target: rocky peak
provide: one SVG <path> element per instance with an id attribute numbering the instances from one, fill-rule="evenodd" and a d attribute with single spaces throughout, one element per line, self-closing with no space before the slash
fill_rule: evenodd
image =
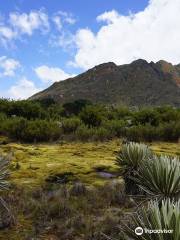
<path id="1" fill-rule="evenodd" d="M 178 87 L 180 83 L 180 74 L 179 67 L 168 63 L 164 61 L 161 61 L 157 63 L 152 62 L 150 63 L 142 59 L 138 59 L 130 64 L 127 64 L 118 66 L 112 62 L 101 64 L 71 79 L 56 83 L 47 89 L 31 97 L 30 99 L 41 99 L 50 97 L 57 101 L 62 103 L 69 102 L 80 99 L 87 99 L 91 101 L 106 104 L 123 104 L 133 106 L 165 105 L 180 106 L 180 88 Z"/>
<path id="2" fill-rule="evenodd" d="M 149 65 L 149 64 L 146 60 L 142 59 L 138 59 L 134 61 L 130 64 L 134 65 L 145 66 Z"/>

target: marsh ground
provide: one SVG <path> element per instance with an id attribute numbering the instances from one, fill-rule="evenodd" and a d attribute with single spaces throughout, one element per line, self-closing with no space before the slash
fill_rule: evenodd
<path id="1" fill-rule="evenodd" d="M 121 188 L 120 178 L 122 177 L 118 176 L 119 170 L 115 164 L 116 154 L 120 150 L 122 143 L 119 139 L 107 142 L 90 142 L 86 143 L 78 142 L 64 142 L 49 144 L 23 144 L 10 142 L 0 145 L 0 154 L 6 155 L 9 154 L 12 159 L 10 180 L 13 186 L 10 193 L 6 193 L 9 203 L 12 203 L 16 219 L 16 224 L 9 229 L 0 232 L 0 239 L 18 240 L 41 239 L 53 240 L 58 239 L 88 239 L 104 239 L 98 236 L 99 231 L 104 232 L 111 236 L 116 232 L 112 226 L 118 225 L 119 221 L 126 211 L 132 208 L 131 203 L 123 194 L 117 196 L 113 185 L 106 185 L 114 180 L 98 173 L 101 172 L 111 173 L 119 182 Z M 48 184 L 46 180 L 54 176 L 63 176 L 68 175 L 70 183 L 76 181 L 84 183 L 89 189 L 85 195 L 70 196 L 67 194 L 64 195 L 64 190 L 56 192 L 61 185 L 55 183 L 55 195 L 47 196 L 52 189 L 41 189 Z M 180 143 L 167 143 L 155 142 L 149 144 L 151 149 L 158 154 L 176 155 L 180 155 Z M 63 209 L 59 210 L 63 204 Z"/>
<path id="2" fill-rule="evenodd" d="M 108 172 L 116 172 L 119 170 L 115 163 L 116 154 L 120 150 L 122 142 L 118 139 L 113 141 L 103 142 L 91 142 L 87 143 L 77 142 L 68 143 L 64 142 L 51 144 L 24 144 L 10 143 L 0 146 L 0 154 L 10 154 L 12 158 L 11 170 L 11 182 L 12 182 L 18 185 L 32 187 L 41 185 L 49 176 L 64 173 L 73 173 L 76 179 L 87 184 L 101 184 L 104 180 L 97 172 L 98 168 Z M 173 143 L 155 142 L 149 144 L 151 149 L 155 152 L 159 154 L 176 155 L 180 155 L 180 143 Z"/>

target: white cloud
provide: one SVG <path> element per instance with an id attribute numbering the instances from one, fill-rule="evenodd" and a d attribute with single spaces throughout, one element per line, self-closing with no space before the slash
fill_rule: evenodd
<path id="1" fill-rule="evenodd" d="M 16 36 L 16 33 L 14 32 L 13 31 L 11 28 L 7 27 L 2 25 L 1 27 L 0 25 L 0 37 L 4 38 L 5 39 L 10 40 Z"/>
<path id="2" fill-rule="evenodd" d="M 47 83 L 51 83 L 67 79 L 75 76 L 64 72 L 62 69 L 58 68 L 49 67 L 45 65 L 42 65 L 42 66 L 35 68 L 35 72 L 40 79 L 44 82 Z"/>
<path id="3" fill-rule="evenodd" d="M 26 13 L 19 14 L 18 12 L 10 13 L 9 19 L 10 25 L 14 28 L 15 32 L 17 32 L 21 34 L 25 34 L 32 35 L 34 30 L 40 29 L 42 31 L 47 31 L 49 30 L 49 26 L 48 15 L 41 10 L 37 11 L 32 11 L 28 14 Z"/>
<path id="4" fill-rule="evenodd" d="M 97 64 L 110 61 L 113 61 L 117 64 L 121 64 L 128 63 L 136 59 L 141 58 L 145 59 L 148 61 L 156 61 L 163 59 L 173 63 L 180 63 L 180 57 L 180 0 L 150 0 L 148 5 L 144 10 L 133 15 L 124 16 L 115 11 L 106 12 L 97 17 L 97 21 L 102 23 L 102 25 L 97 33 L 93 33 L 90 29 L 80 29 L 76 35 L 76 43 L 77 51 L 74 60 L 74 64 L 84 69 L 87 69 Z"/>
<path id="5" fill-rule="evenodd" d="M 8 94 L 7 94 L 9 98 L 16 99 L 25 99 L 42 90 L 38 88 L 37 88 L 33 82 L 29 80 L 24 77 L 8 90 Z"/>
<path id="6" fill-rule="evenodd" d="M 57 36 L 55 35 L 51 37 L 50 42 L 49 40 L 50 45 L 57 47 L 61 47 L 66 51 L 72 55 L 74 55 L 74 51 L 76 46 L 75 43 L 76 45 L 75 37 L 71 32 L 67 31 L 62 31 L 62 33 L 61 34 Z"/>
<path id="7" fill-rule="evenodd" d="M 7 43 L 11 42 L 11 40 L 17 37 L 17 33 L 15 32 L 10 28 L 6 26 L 2 25 L 0 25 L 0 42 L 3 46 L 7 47 Z"/>
<path id="8" fill-rule="evenodd" d="M 32 11 L 28 13 L 11 12 L 9 13 L 9 17 L 5 18 L 0 18 L 0 43 L 4 46 L 6 47 L 13 43 L 13 40 L 20 39 L 22 35 L 26 35 L 31 36 L 34 32 L 34 31 L 38 30 L 42 33 L 46 33 L 49 31 L 50 27 L 49 18 L 47 14 L 42 9 L 37 11 Z"/>
<path id="9" fill-rule="evenodd" d="M 72 25 L 76 23 L 76 20 L 72 14 L 67 12 L 60 11 L 55 14 L 54 15 L 52 19 L 56 26 L 58 30 L 62 30 L 63 24 L 66 24 L 64 23 Z"/>
<path id="10" fill-rule="evenodd" d="M 119 16 L 118 12 L 114 10 L 111 10 L 113 11 L 103 13 L 103 14 L 98 16 L 97 19 L 98 22 L 104 21 L 110 24 L 110 23 L 114 23 L 118 20 Z"/>
<path id="11" fill-rule="evenodd" d="M 3 76 L 14 76 L 16 69 L 20 67 L 20 63 L 16 60 L 11 58 L 7 58 L 6 56 L 2 56 L 1 58 L 0 56 L 0 70 L 3 70 L 1 71 L 0 72 L 0 77 Z"/>
<path id="12" fill-rule="evenodd" d="M 54 22 L 56 26 L 59 31 L 62 29 L 62 21 L 60 16 L 56 15 L 53 17 L 53 22 Z"/>

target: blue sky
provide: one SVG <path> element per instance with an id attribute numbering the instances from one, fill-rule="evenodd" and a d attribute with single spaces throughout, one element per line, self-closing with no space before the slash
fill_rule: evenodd
<path id="1" fill-rule="evenodd" d="M 6 0 L 0 7 L 0 97 L 19 98 L 26 98 L 38 91 L 50 86 L 53 82 L 66 79 L 103 62 L 113 61 L 117 64 L 121 64 L 128 63 L 138 58 L 143 58 L 149 61 L 157 61 L 161 59 L 165 59 L 174 63 L 180 62 L 180 50 L 177 48 L 180 41 L 179 24 L 180 20 L 178 14 L 180 7 L 179 0 L 110 0 L 112 1 L 104 0 L 43 0 Z M 170 30 L 170 36 L 167 35 L 167 25 Z M 171 47 L 166 45 L 170 43 Z"/>

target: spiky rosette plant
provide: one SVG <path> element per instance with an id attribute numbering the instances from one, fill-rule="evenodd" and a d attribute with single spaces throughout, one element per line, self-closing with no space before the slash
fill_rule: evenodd
<path id="1" fill-rule="evenodd" d="M 5 159 L 4 157 L 0 156 L 0 191 L 7 189 L 8 189 L 9 184 L 7 180 L 7 179 L 9 175 L 9 170 L 8 172 L 9 164 L 9 160 Z"/>
<path id="2" fill-rule="evenodd" d="M 137 186 L 132 179 L 133 176 L 134 178 L 139 170 L 139 168 L 145 160 L 149 159 L 152 155 L 152 153 L 148 146 L 147 145 L 138 143 L 130 142 L 129 144 L 125 144 L 123 145 L 121 150 L 118 155 L 116 161 L 117 165 L 121 167 L 122 169 L 122 173 L 125 181 L 125 185 L 126 191 L 128 194 L 135 194 L 139 192 Z"/>
<path id="3" fill-rule="evenodd" d="M 125 225 L 123 228 L 122 232 L 124 233 L 124 238 L 122 239 L 141 240 L 179 240 L 180 234 L 180 200 L 176 202 L 170 201 L 170 199 L 166 199 L 161 202 L 161 207 L 159 207 L 159 203 L 156 201 L 151 201 L 149 204 L 148 209 L 144 208 L 143 208 L 131 218 L 131 224 L 129 225 Z M 136 235 L 138 234 L 134 232 L 137 227 L 139 227 L 143 229 L 143 231 L 142 235 Z M 152 230 L 154 230 L 157 232 L 152 232 Z M 149 231 L 146 230 L 151 230 L 151 234 Z"/>
<path id="4" fill-rule="evenodd" d="M 152 161 L 143 162 L 139 169 L 137 173 L 136 179 L 135 179 L 140 188 L 144 190 L 149 196 L 153 198 L 157 198 L 159 200 L 166 198 L 177 199 L 180 197 L 180 160 L 176 157 L 172 158 L 167 156 L 161 156 L 159 157 L 155 156 L 150 160 Z"/>
<path id="5" fill-rule="evenodd" d="M 8 171 L 10 160 L 7 159 L 9 158 L 5 158 L 1 156 L 0 157 L 0 228 L 2 229 L 10 225 L 14 220 L 14 219 L 6 202 L 1 196 L 1 192 L 8 189 L 9 185 L 8 180 L 9 173 Z"/>

